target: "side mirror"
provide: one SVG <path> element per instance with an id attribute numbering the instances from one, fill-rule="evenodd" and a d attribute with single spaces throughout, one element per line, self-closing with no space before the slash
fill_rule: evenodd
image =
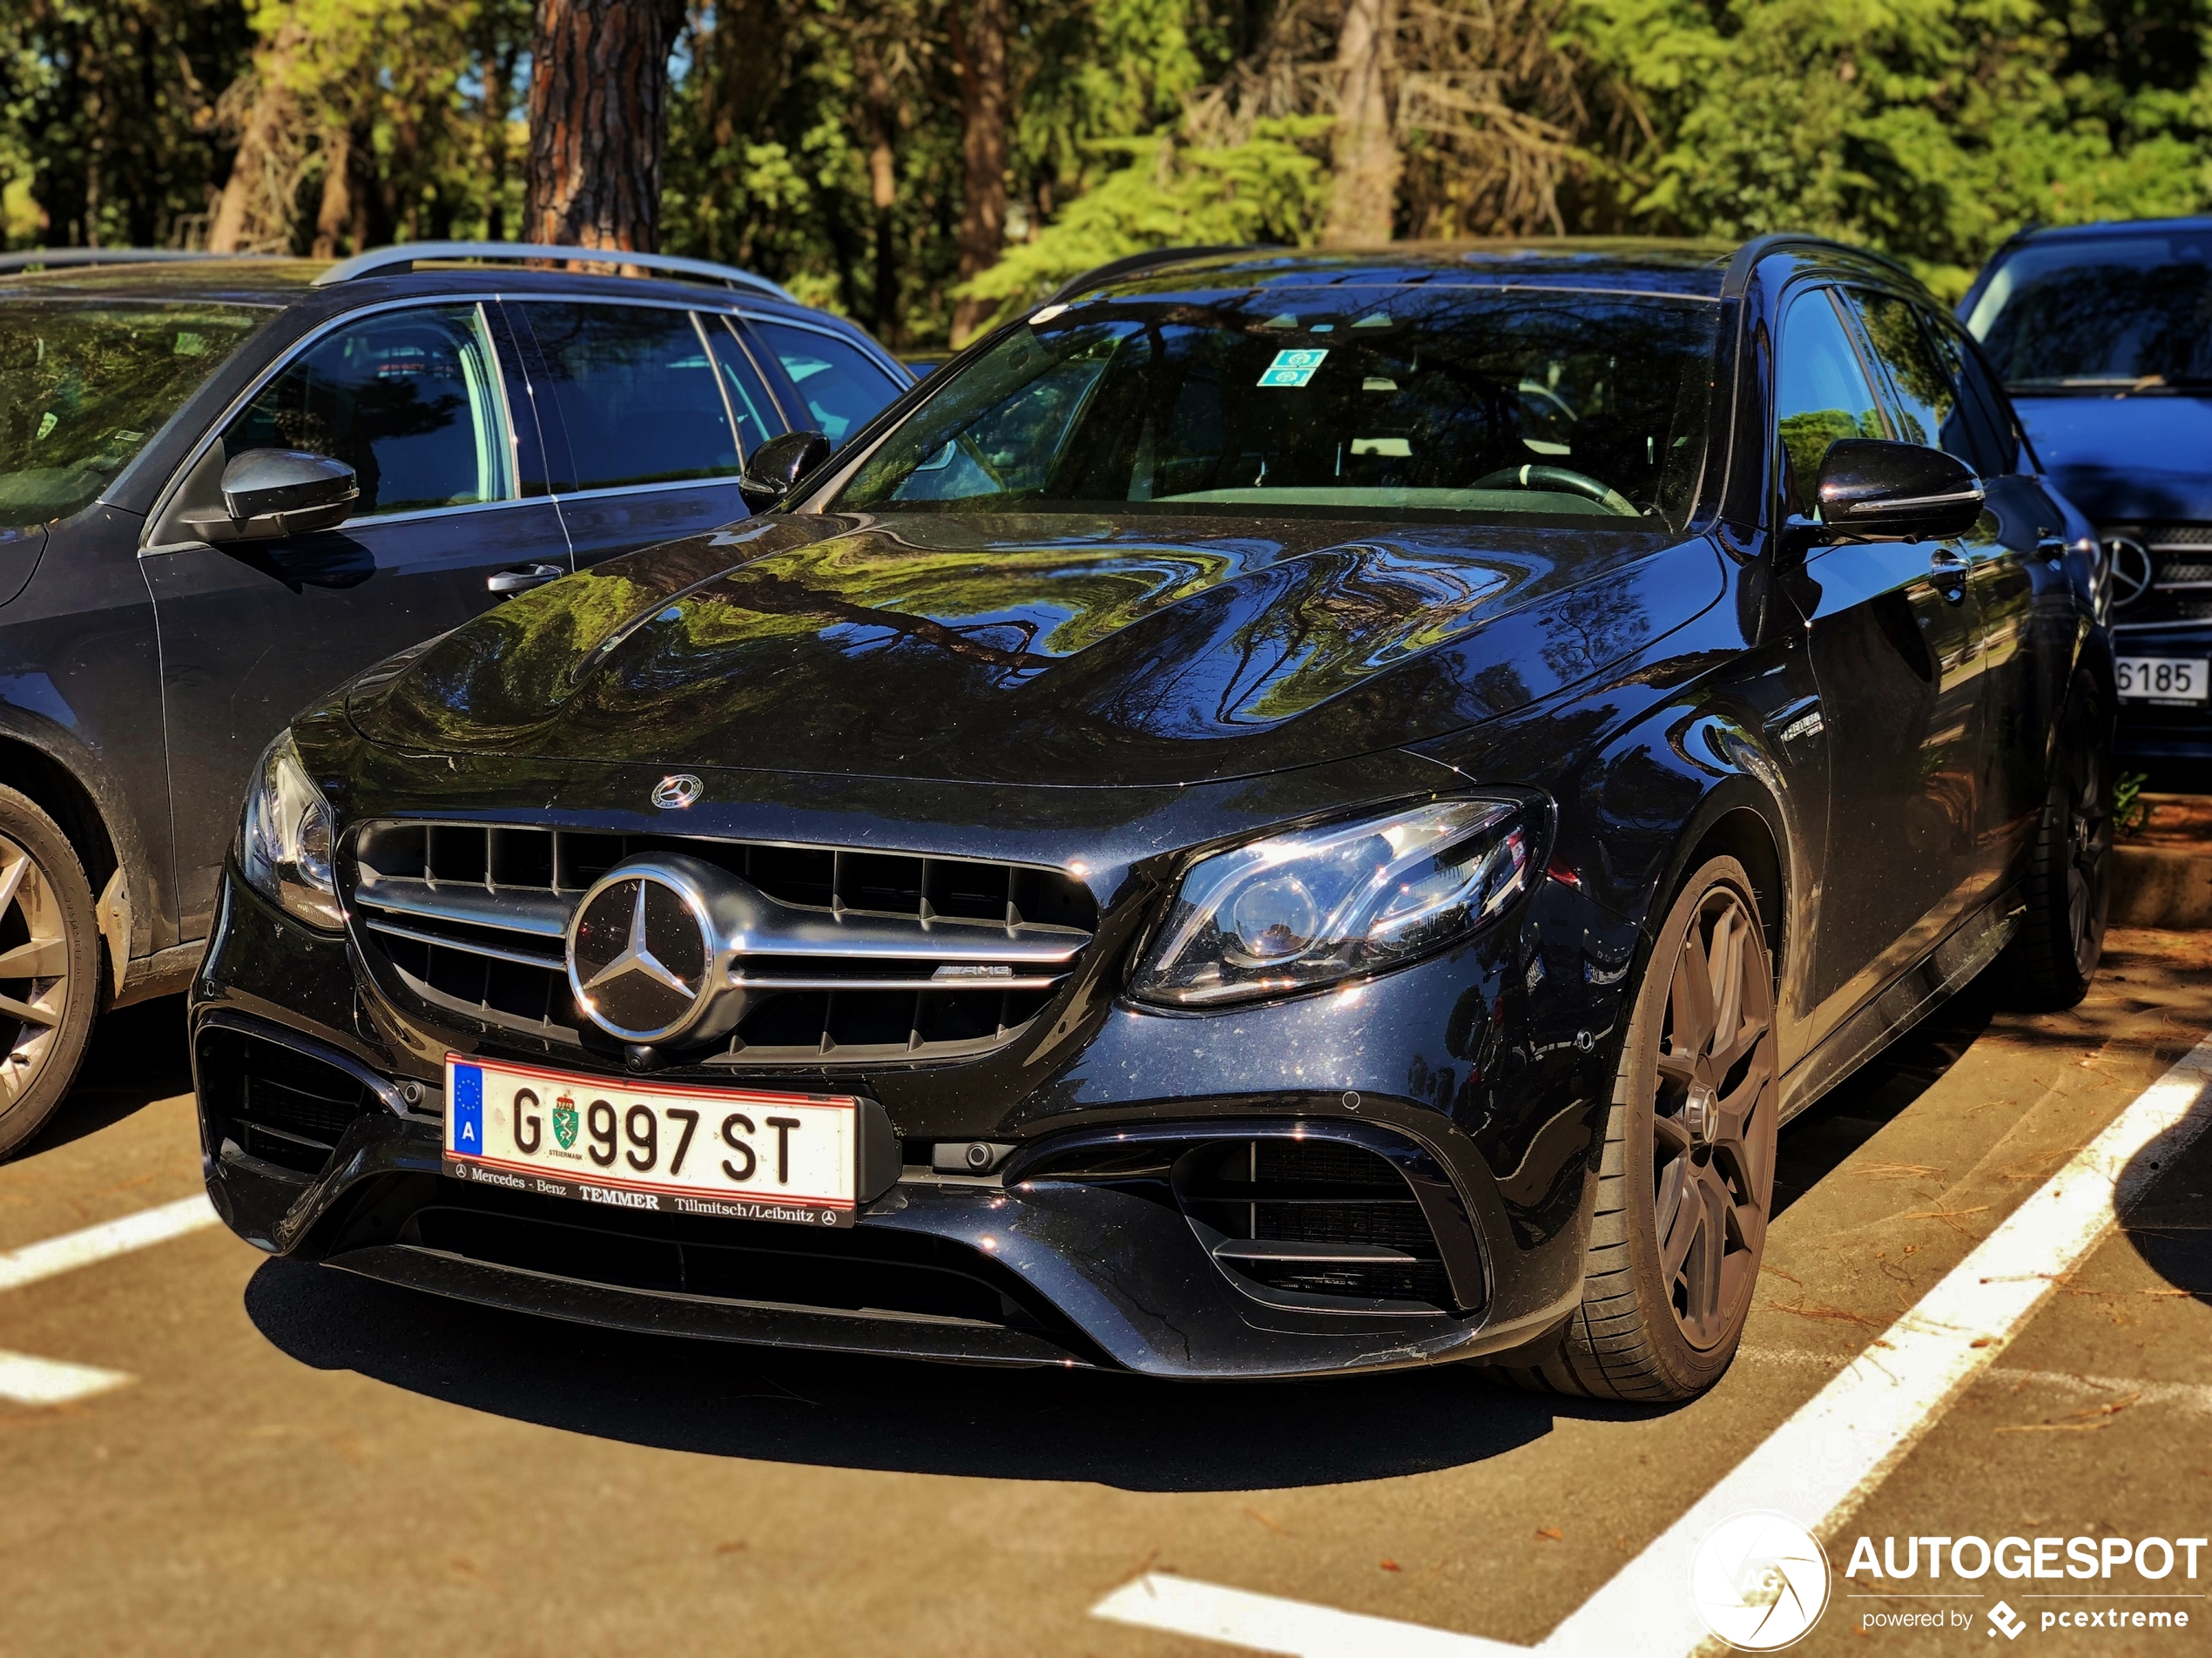
<path id="1" fill-rule="evenodd" d="M 1974 474 L 1958 459 L 1940 450 L 1912 443 L 1845 438 L 1831 444 L 1821 465 L 1816 488 L 1823 528 L 1832 536 L 1939 541 L 1971 531 L 1983 510 L 1984 491 Z"/>
<path id="2" fill-rule="evenodd" d="M 759 444 L 744 467 L 738 482 L 740 494 L 749 511 L 762 511 L 784 497 L 799 480 L 826 462 L 832 452 L 827 437 L 817 431 L 796 431 L 781 435 Z"/>
<path id="3" fill-rule="evenodd" d="M 301 451 L 261 448 L 244 452 L 227 462 L 221 476 L 222 511 L 187 513 L 180 522 L 209 543 L 273 539 L 335 527 L 350 514 L 360 495 L 354 468 L 334 458 Z"/>

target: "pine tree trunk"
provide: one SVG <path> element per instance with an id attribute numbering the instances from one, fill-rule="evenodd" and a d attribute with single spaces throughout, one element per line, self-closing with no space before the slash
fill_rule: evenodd
<path id="1" fill-rule="evenodd" d="M 1391 240 L 1402 159 L 1395 135 L 1395 40 L 1398 26 L 1397 0 L 1348 0 L 1340 28 L 1335 64 L 1337 81 L 1337 121 L 1331 141 L 1334 185 L 1329 218 L 1321 239 L 1328 246 L 1374 246 Z"/>
<path id="2" fill-rule="evenodd" d="M 958 235 L 960 280 L 966 281 L 994 266 L 1003 251 L 1008 139 L 1008 0 L 968 0 L 967 17 L 957 0 L 948 13 L 950 40 L 959 69 L 962 95 L 963 208 Z M 950 342 L 959 348 L 978 332 L 995 308 L 990 301 L 964 299 L 956 304 Z"/>
<path id="3" fill-rule="evenodd" d="M 873 223 L 873 333 L 887 346 L 896 346 L 900 330 L 900 285 L 896 220 L 898 115 L 889 83 L 880 64 L 872 56 L 867 76 L 867 108 L 873 139 L 868 156 Z"/>
<path id="4" fill-rule="evenodd" d="M 329 134 L 324 148 L 325 168 L 312 255 L 315 259 L 334 259 L 340 238 L 345 233 L 354 216 L 350 190 L 352 162 L 350 131 L 340 126 Z"/>
<path id="5" fill-rule="evenodd" d="M 530 146 L 523 238 L 530 242 L 640 251 L 656 248 L 668 84 L 666 62 L 682 13 L 658 0 L 540 0 L 534 29 L 529 114 Z"/>
<path id="6" fill-rule="evenodd" d="M 219 253 L 253 251 L 290 233 L 288 204 L 273 199 L 283 190 L 279 151 L 295 117 L 295 100 L 289 84 L 292 61 L 306 42 L 304 26 L 295 22 L 285 24 L 256 64 L 253 100 L 209 233 L 207 249 Z"/>

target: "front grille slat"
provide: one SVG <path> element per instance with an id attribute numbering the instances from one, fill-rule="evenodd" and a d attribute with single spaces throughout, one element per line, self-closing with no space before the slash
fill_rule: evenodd
<path id="1" fill-rule="evenodd" d="M 706 1063 L 748 1065 L 963 1056 L 1001 1045 L 1034 1017 L 1071 972 L 1096 926 L 1096 904 L 1082 884 L 1058 871 L 933 856 L 655 836 L 620 836 L 523 826 L 377 821 L 357 832 L 346 878 L 364 953 L 388 964 L 428 1004 L 574 1045 L 584 1024 L 569 988 L 561 941 L 586 890 L 610 869 L 642 852 L 679 852 L 719 866 L 779 905 L 777 927 L 739 958 L 731 984 L 749 996 L 747 1011 L 722 1051 L 702 1056 Z"/>

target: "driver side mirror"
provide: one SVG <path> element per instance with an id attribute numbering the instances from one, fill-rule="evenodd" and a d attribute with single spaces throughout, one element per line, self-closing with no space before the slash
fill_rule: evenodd
<path id="1" fill-rule="evenodd" d="M 340 460 L 302 451 L 257 448 L 235 455 L 224 468 L 220 482 L 223 509 L 185 514 L 180 522 L 190 532 L 211 543 L 278 539 L 334 527 L 350 515 L 361 495 L 354 468 Z"/>
<path id="2" fill-rule="evenodd" d="M 788 494 L 795 484 L 828 459 L 832 451 L 827 437 L 817 431 L 793 431 L 772 438 L 759 445 L 745 464 L 738 482 L 740 494 L 749 511 L 761 512 Z"/>
<path id="3" fill-rule="evenodd" d="M 1965 464 L 1944 451 L 1916 444 L 1867 439 L 1843 439 L 1831 443 L 1821 464 L 1815 491 L 1826 537 L 1941 541 L 1971 531 L 1983 510 L 1984 492 L 1979 480 Z"/>

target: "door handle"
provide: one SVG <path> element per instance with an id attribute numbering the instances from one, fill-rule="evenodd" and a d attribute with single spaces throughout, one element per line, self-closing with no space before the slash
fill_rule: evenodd
<path id="1" fill-rule="evenodd" d="M 1940 576 L 1964 576 L 1970 569 L 1970 561 L 1954 549 L 1946 546 L 1937 546 L 1931 554 L 1931 571 Z"/>
<path id="2" fill-rule="evenodd" d="M 485 586 L 489 592 L 504 596 L 538 587 L 557 579 L 567 573 L 557 566 L 548 563 L 536 563 L 509 569 L 486 577 Z"/>

